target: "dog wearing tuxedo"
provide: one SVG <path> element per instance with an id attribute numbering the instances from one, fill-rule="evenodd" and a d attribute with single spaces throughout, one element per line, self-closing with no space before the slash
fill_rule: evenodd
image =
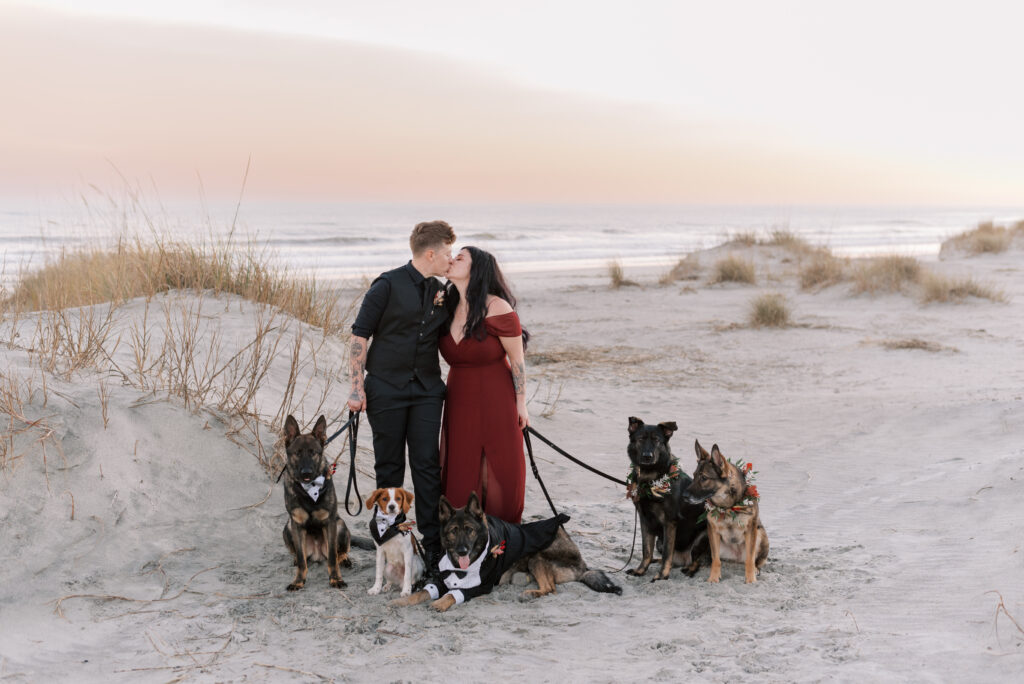
<path id="1" fill-rule="evenodd" d="M 513 524 L 485 514 L 474 491 L 464 508 L 455 509 L 442 494 L 439 506 L 439 517 L 442 527 L 441 542 L 444 552 L 437 568 L 440 579 L 429 582 L 422 590 L 391 602 L 392 607 L 414 605 L 433 599 L 432 607 L 441 612 L 480 595 L 490 593 L 495 585 L 507 583 L 516 571 L 530 572 L 539 588 L 525 591 L 523 597 L 534 598 L 555 592 L 557 584 L 578 580 L 597 592 L 621 594 L 621 589 L 601 570 L 588 568 L 577 546 L 561 526 L 570 519 L 566 514 L 521 525 Z"/>

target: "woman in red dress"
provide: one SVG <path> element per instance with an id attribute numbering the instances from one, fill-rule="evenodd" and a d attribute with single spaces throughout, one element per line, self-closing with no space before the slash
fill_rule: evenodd
<path id="1" fill-rule="evenodd" d="M 522 431 L 529 423 L 526 405 L 524 348 L 527 337 L 514 310 L 515 302 L 493 255 L 474 247 L 466 247 L 459 252 L 446 276 L 449 281 L 445 303 L 451 315 L 449 331 L 442 333 L 439 343 L 440 352 L 450 367 L 441 433 L 440 452 L 443 494 L 456 507 L 465 506 L 471 492 L 476 491 L 488 514 L 513 523 L 521 522 L 525 490 L 525 468 Z"/>

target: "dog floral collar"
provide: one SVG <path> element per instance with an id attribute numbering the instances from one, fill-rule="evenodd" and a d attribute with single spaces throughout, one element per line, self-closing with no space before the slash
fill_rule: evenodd
<path id="1" fill-rule="evenodd" d="M 753 482 L 757 471 L 753 471 L 751 463 L 730 462 L 744 474 L 746 486 L 743 497 L 738 504 L 730 507 L 717 506 L 709 502 L 705 502 L 706 513 L 702 518 L 708 515 L 719 521 L 724 515 L 729 514 L 731 519 L 735 519 L 738 515 L 758 503 L 760 497 L 756 486 Z"/>
<path id="2" fill-rule="evenodd" d="M 642 498 L 660 499 L 670 492 L 673 484 L 680 476 L 680 471 L 677 458 L 673 457 L 670 462 L 670 466 L 668 472 L 660 478 L 652 481 L 639 481 L 638 476 L 638 469 L 636 465 L 632 464 L 626 478 L 627 485 L 626 489 L 627 497 L 636 502 Z"/>

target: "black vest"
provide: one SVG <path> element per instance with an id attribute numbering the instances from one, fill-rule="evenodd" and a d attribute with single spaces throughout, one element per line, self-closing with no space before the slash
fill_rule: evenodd
<path id="1" fill-rule="evenodd" d="M 367 358 L 366 368 L 368 373 L 400 389 L 417 377 L 426 389 L 431 389 L 442 383 L 438 352 L 438 337 L 443 325 L 447 320 L 447 310 L 442 306 L 434 306 L 434 300 L 441 283 L 433 276 L 425 279 L 422 293 L 411 272 L 413 266 L 408 265 L 380 274 L 379 279 L 387 279 L 391 287 L 387 305 L 373 334 Z"/>

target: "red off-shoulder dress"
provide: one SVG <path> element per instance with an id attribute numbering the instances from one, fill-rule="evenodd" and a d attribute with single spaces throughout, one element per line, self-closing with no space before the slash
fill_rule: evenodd
<path id="1" fill-rule="evenodd" d="M 481 341 L 467 335 L 457 345 L 449 334 L 443 334 L 439 341 L 440 352 L 450 367 L 440 441 L 440 452 L 443 494 L 455 507 L 465 506 L 471 492 L 476 491 L 483 501 L 485 512 L 506 521 L 520 523 L 523 511 L 525 490 L 525 468 L 522 433 L 519 428 L 514 387 L 506 353 L 498 337 L 518 337 L 523 332 L 515 311 L 485 318 L 484 324 L 487 336 Z"/>

